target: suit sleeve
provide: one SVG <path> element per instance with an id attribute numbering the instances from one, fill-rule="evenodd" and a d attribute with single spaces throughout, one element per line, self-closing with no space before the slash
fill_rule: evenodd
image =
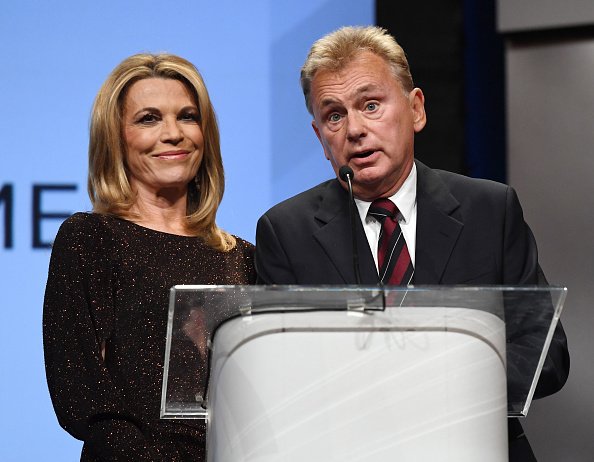
<path id="1" fill-rule="evenodd" d="M 98 460 L 124 460 L 155 461 L 161 459 L 142 433 L 141 424 L 128 414 L 120 392 L 112 381 L 101 352 L 103 343 L 109 336 L 112 292 L 110 258 L 104 248 L 105 239 L 92 236 L 86 223 L 69 220 L 60 228 L 53 247 L 45 295 L 43 317 L 43 333 L 46 376 L 53 405 L 60 425 L 74 437 L 85 442 L 85 451 L 89 451 Z"/>
<path id="2" fill-rule="evenodd" d="M 263 215 L 258 221 L 256 233 L 256 243 L 255 264 L 258 284 L 297 284 L 298 282 L 291 265 L 287 254 L 271 220 L 267 215 Z"/>
<path id="3" fill-rule="evenodd" d="M 524 220 L 522 210 L 516 194 L 512 188 L 507 188 L 506 213 L 504 240 L 503 267 L 503 285 L 549 285 L 539 265 L 536 243 L 533 234 Z M 548 295 L 543 299 L 534 300 L 534 295 L 531 303 L 517 303 L 514 312 L 506 312 L 506 319 L 508 334 L 508 375 L 512 380 L 514 375 L 518 381 L 524 375 L 526 359 L 540 354 L 542 340 L 548 330 L 553 314 L 552 303 Z M 568 377 L 570 364 L 567 340 L 560 321 L 556 326 L 534 396 L 538 398 L 553 394 L 562 388 Z"/>

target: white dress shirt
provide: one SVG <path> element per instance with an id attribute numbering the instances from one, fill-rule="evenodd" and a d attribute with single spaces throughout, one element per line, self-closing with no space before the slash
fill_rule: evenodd
<path id="1" fill-rule="evenodd" d="M 417 176 L 416 166 L 413 162 L 413 166 L 409 175 L 397 192 L 392 196 L 388 198 L 396 205 L 399 211 L 398 221 L 406 242 L 413 266 L 415 265 L 415 253 L 416 233 L 417 211 L 416 194 Z M 378 242 L 381 229 L 381 223 L 374 218 L 367 215 L 371 202 L 365 201 L 355 198 L 355 201 L 374 260 L 377 270 L 378 266 L 377 252 L 378 248 Z"/>

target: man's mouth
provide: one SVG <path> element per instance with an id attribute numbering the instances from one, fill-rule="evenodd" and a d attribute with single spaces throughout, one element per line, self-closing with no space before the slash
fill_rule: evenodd
<path id="1" fill-rule="evenodd" d="M 355 153 L 352 157 L 352 158 L 357 159 L 363 159 L 368 157 L 372 155 L 375 151 L 373 150 L 367 150 L 369 151 L 364 151 L 357 153 Z"/>

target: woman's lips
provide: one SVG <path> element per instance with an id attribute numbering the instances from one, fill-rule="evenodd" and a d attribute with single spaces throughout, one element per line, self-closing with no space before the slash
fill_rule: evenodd
<path id="1" fill-rule="evenodd" d="M 169 160 L 175 160 L 182 159 L 188 156 L 190 152 L 186 151 L 169 151 L 171 152 L 166 152 L 157 154 L 153 157 L 156 157 L 160 159 Z"/>

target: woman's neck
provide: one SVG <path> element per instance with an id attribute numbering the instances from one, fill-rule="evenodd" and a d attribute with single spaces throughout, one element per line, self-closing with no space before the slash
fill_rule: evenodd
<path id="1" fill-rule="evenodd" d="M 186 216 L 187 194 L 178 195 L 176 196 L 160 194 L 151 194 L 139 191 L 137 195 L 137 199 L 130 211 L 133 215 L 132 221 L 142 226 L 155 230 L 178 235 L 190 235 L 187 229 L 186 223 Z"/>

